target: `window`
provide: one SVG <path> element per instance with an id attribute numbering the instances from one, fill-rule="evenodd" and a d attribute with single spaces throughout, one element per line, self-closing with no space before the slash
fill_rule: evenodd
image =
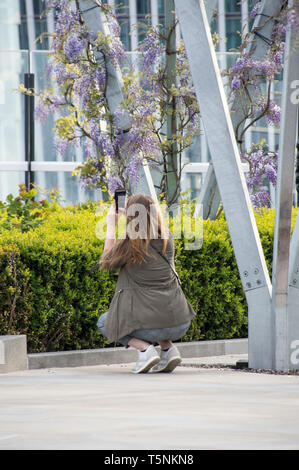
<path id="1" fill-rule="evenodd" d="M 240 0 L 225 0 L 226 24 L 226 31 L 227 43 L 226 47 L 228 52 L 231 49 L 235 49 L 239 47 L 241 43 L 241 38 L 238 32 L 242 32 L 242 24 L 241 5 Z"/>
<path id="2" fill-rule="evenodd" d="M 136 4 L 137 16 L 137 22 L 140 23 L 144 23 L 150 25 L 151 21 L 149 17 L 146 16 L 151 14 L 151 4 L 150 0 L 137 0 Z M 140 42 L 144 40 L 145 36 L 145 32 L 144 28 L 139 28 L 138 31 L 138 42 Z"/>
<path id="3" fill-rule="evenodd" d="M 191 189 L 190 194 L 190 199 L 198 198 L 199 197 L 202 184 L 203 175 L 199 173 L 187 173 L 186 176 L 185 180 L 185 184 L 183 190 L 184 191 Z"/>
<path id="4" fill-rule="evenodd" d="M 227 18 L 226 25 L 227 48 L 227 51 L 230 51 L 231 49 L 235 49 L 239 47 L 241 43 L 241 37 L 239 33 L 240 32 L 242 28 L 241 24 L 241 20 L 240 18 L 234 19 L 236 18 Z"/>
<path id="5" fill-rule="evenodd" d="M 159 16 L 164 16 L 165 14 L 165 1 L 163 0 L 158 0 L 158 12 Z"/>
<path id="6" fill-rule="evenodd" d="M 241 14 L 241 7 L 240 0 L 226 0 L 225 3 L 225 7 L 226 11 L 228 14 L 233 13 Z"/>
<path id="7" fill-rule="evenodd" d="M 130 25 L 130 14 L 129 9 L 128 0 L 116 0 L 115 3 L 115 12 L 120 28 L 120 36 L 122 43 L 123 43 L 126 50 L 131 50 Z"/>
<path id="8" fill-rule="evenodd" d="M 46 33 L 48 29 L 47 17 L 43 15 L 45 4 L 40 0 L 31 0 L 31 4 L 34 17 L 30 17 L 27 10 L 28 6 L 24 0 L 20 0 L 19 3 L 20 18 L 19 29 L 20 49 L 24 49 L 26 50 L 30 48 L 28 39 L 29 35 L 28 32 L 28 28 L 31 27 L 32 28 L 35 39 L 39 38 L 41 34 Z M 34 49 L 41 50 L 47 50 L 49 47 L 49 42 L 47 37 L 43 37 L 42 41 L 37 41 L 34 45 Z"/>
<path id="9" fill-rule="evenodd" d="M 137 15 L 139 16 L 143 16 L 147 15 L 151 13 L 150 0 L 137 0 L 137 5 L 136 3 L 137 9 Z"/>

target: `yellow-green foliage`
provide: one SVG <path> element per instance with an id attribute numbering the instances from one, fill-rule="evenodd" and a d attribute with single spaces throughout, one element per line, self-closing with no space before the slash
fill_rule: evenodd
<path id="1" fill-rule="evenodd" d="M 97 270 L 93 273 L 89 273 L 90 268 L 97 262 L 103 248 L 103 242 L 97 239 L 94 231 L 97 220 L 93 212 L 86 210 L 74 212 L 59 208 L 54 212 L 49 212 L 44 223 L 34 230 L 23 233 L 17 230 L 2 230 L 0 244 L 15 244 L 20 251 L 22 263 L 29 268 L 32 296 L 33 314 L 31 318 L 31 331 L 27 332 L 29 351 L 48 351 L 102 346 L 105 342 L 96 327 L 96 322 L 99 315 L 108 309 L 109 303 L 115 284 L 116 275 Z M 4 328 L 0 334 L 7 334 Z"/>
<path id="2" fill-rule="evenodd" d="M 95 215 L 96 205 L 92 203 L 75 207 L 62 208 L 57 205 L 49 207 L 42 224 L 26 232 L 15 229 L 7 229 L 0 225 L 0 334 L 26 333 L 30 352 L 64 350 L 107 346 L 107 342 L 97 330 L 96 323 L 99 315 L 107 311 L 114 292 L 118 274 L 98 269 L 91 273 L 90 270 L 98 260 L 103 250 L 103 241 L 96 237 L 95 230 L 100 218 Z M 185 294 L 197 313 L 184 340 L 213 339 L 240 337 L 247 337 L 247 307 L 225 219 L 223 214 L 217 221 L 203 221 L 203 244 L 200 250 L 192 251 L 184 249 L 184 239 L 175 240 L 177 270 L 182 280 Z M 268 267 L 271 273 L 274 224 L 274 210 L 266 210 L 255 215 Z M 101 220 L 106 216 L 103 212 Z"/>

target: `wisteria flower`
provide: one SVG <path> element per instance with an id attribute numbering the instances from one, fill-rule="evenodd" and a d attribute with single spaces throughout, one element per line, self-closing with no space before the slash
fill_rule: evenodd
<path id="1" fill-rule="evenodd" d="M 232 81 L 231 86 L 233 90 L 239 90 L 241 86 L 241 79 L 237 77 L 234 77 Z"/>
<path id="2" fill-rule="evenodd" d="M 276 125 L 276 126 L 280 124 L 281 116 L 281 108 L 276 104 L 272 101 L 270 101 L 269 108 L 266 115 L 266 119 L 269 125 Z"/>
<path id="3" fill-rule="evenodd" d="M 255 19 L 255 18 L 259 12 L 261 5 L 261 1 L 257 1 L 259 2 L 254 6 L 249 15 L 249 19 L 251 20 Z"/>
<path id="4" fill-rule="evenodd" d="M 63 138 L 56 137 L 54 143 L 54 148 L 56 152 L 62 156 L 64 156 L 66 152 L 66 150 L 68 146 L 68 140 Z"/>
<path id="5" fill-rule="evenodd" d="M 85 42 L 80 39 L 79 38 L 76 34 L 71 34 L 73 35 L 69 36 L 64 44 L 64 52 L 66 56 L 70 63 L 75 63 L 79 61 L 81 56 L 82 50 L 85 45 Z"/>

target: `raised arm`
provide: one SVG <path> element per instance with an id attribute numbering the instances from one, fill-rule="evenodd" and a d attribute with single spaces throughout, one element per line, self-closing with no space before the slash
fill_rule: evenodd
<path id="1" fill-rule="evenodd" d="M 118 218 L 118 216 L 116 213 L 115 200 L 114 200 L 110 207 L 109 211 L 108 211 L 106 219 L 107 225 L 106 238 L 103 253 L 110 250 L 115 244 L 116 238 L 116 226 Z"/>

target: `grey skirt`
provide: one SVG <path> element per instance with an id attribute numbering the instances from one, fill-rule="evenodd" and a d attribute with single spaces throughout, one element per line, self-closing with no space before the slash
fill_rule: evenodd
<path id="1" fill-rule="evenodd" d="M 163 340 L 175 341 L 181 339 L 185 334 L 190 327 L 191 321 L 187 321 L 189 322 L 176 326 L 164 328 L 148 329 L 144 329 L 136 330 L 118 340 L 119 343 L 127 347 L 128 347 L 128 342 L 133 338 L 135 338 L 146 341 L 153 344 Z M 101 333 L 106 337 L 105 322 L 108 311 L 100 316 L 98 320 L 97 325 Z"/>

